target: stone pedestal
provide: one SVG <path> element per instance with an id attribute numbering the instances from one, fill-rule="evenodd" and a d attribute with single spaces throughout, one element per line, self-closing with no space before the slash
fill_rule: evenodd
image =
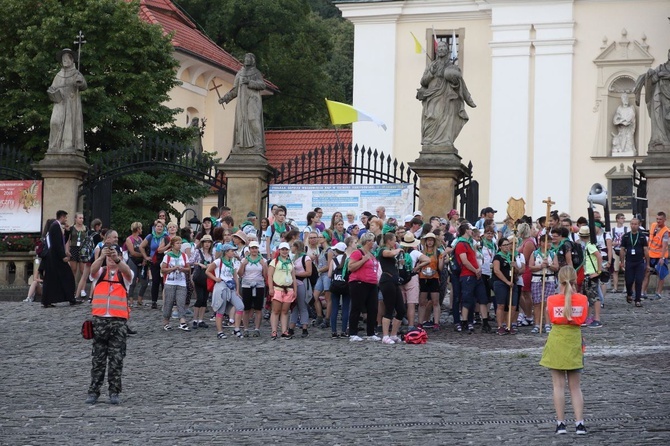
<path id="1" fill-rule="evenodd" d="M 259 219 L 267 213 L 262 207 L 263 192 L 267 187 L 272 170 L 265 156 L 261 154 L 248 154 L 232 153 L 222 165 L 227 178 L 227 206 L 231 208 L 234 221 L 237 226 L 246 220 L 246 216 L 249 211 L 255 212 Z"/>
<path id="2" fill-rule="evenodd" d="M 645 175 L 647 179 L 647 196 L 648 200 L 647 217 L 647 228 L 655 219 L 657 212 L 662 211 L 667 214 L 670 213 L 670 186 L 670 146 L 656 146 L 649 147 L 648 154 L 644 161 L 637 166 Z"/>
<path id="3" fill-rule="evenodd" d="M 89 167 L 84 157 L 76 154 L 59 154 L 55 153 L 46 155 L 44 159 L 33 165 L 34 169 L 40 172 L 44 181 L 43 188 L 43 222 L 50 218 L 56 218 L 56 212 L 61 209 L 69 213 L 69 223 L 74 224 L 74 213 L 82 210 L 79 205 L 79 190 L 83 179 L 88 171 Z"/>
<path id="4" fill-rule="evenodd" d="M 448 211 L 454 207 L 454 192 L 459 179 L 466 173 L 466 167 L 461 164 L 461 158 L 453 147 L 447 147 L 441 148 L 424 146 L 417 160 L 409 164 L 410 168 L 420 177 L 420 192 L 418 208 L 423 214 L 425 219 L 434 216 L 444 217 Z"/>

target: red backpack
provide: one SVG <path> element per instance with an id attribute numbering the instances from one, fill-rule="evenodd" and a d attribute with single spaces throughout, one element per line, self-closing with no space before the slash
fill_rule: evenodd
<path id="1" fill-rule="evenodd" d="M 427 334 L 425 330 L 421 328 L 417 328 L 410 331 L 404 336 L 404 340 L 406 344 L 424 344 L 427 342 L 428 338 Z"/>

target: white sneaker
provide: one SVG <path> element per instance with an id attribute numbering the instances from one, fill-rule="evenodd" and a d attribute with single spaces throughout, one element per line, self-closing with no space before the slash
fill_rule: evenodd
<path id="1" fill-rule="evenodd" d="M 396 336 L 391 336 L 390 338 L 395 342 L 393 343 L 399 344 L 397 343 L 402 343 L 402 339 L 401 341 L 400 337 Z"/>
<path id="2" fill-rule="evenodd" d="M 367 339 L 369 341 L 380 341 L 381 339 L 381 338 L 375 335 L 371 335 L 373 336 L 368 336 Z"/>
<path id="3" fill-rule="evenodd" d="M 353 335 L 349 337 L 351 343 L 352 342 L 358 342 L 363 341 L 363 337 L 362 339 L 361 337 L 356 335 Z"/>
<path id="4" fill-rule="evenodd" d="M 384 344 L 388 344 L 392 345 L 396 343 L 388 336 L 384 336 L 382 340 L 383 345 Z"/>
<path id="5" fill-rule="evenodd" d="M 87 296 L 86 291 L 84 290 L 82 290 L 80 294 L 82 298 L 86 298 Z"/>
<path id="6" fill-rule="evenodd" d="M 24 302 L 32 302 L 34 301 L 33 297 L 29 297 L 31 296 L 27 297 L 27 298 L 22 301 Z"/>

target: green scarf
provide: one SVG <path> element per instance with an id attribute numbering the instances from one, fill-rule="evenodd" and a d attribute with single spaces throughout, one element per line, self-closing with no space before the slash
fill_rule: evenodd
<path id="1" fill-rule="evenodd" d="M 275 234 L 276 233 L 280 234 L 286 232 L 286 223 L 282 224 L 280 227 L 276 220 L 273 224 L 275 230 Z"/>
<path id="2" fill-rule="evenodd" d="M 393 232 L 398 228 L 394 225 L 390 225 L 385 223 L 383 226 L 382 231 L 382 235 L 384 235 L 389 232 Z"/>
<path id="3" fill-rule="evenodd" d="M 247 255 L 246 258 L 249 263 L 254 265 L 260 263 L 262 257 L 259 255 L 256 260 L 251 259 L 251 256 Z"/>
<path id="4" fill-rule="evenodd" d="M 167 235 L 165 230 L 162 231 L 161 234 L 158 234 L 154 231 L 156 230 L 152 228 L 152 238 L 156 239 L 160 245 L 161 240 Z"/>
<path id="5" fill-rule="evenodd" d="M 281 269 L 287 271 L 289 271 L 290 270 L 289 265 L 293 264 L 292 263 L 290 258 L 288 258 L 285 262 L 281 256 L 280 256 L 276 258 L 281 264 L 280 270 Z"/>
<path id="6" fill-rule="evenodd" d="M 226 267 L 230 269 L 231 275 L 234 275 L 234 265 L 232 259 L 228 259 L 224 257 L 223 259 L 222 257 L 222 262 Z"/>

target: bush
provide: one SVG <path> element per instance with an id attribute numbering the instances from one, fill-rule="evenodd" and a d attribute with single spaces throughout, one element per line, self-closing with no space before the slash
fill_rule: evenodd
<path id="1" fill-rule="evenodd" d="M 7 235 L 0 239 L 0 252 L 28 252 L 34 250 L 36 244 L 40 237 L 33 235 L 24 235 L 20 234 L 18 235 Z"/>

